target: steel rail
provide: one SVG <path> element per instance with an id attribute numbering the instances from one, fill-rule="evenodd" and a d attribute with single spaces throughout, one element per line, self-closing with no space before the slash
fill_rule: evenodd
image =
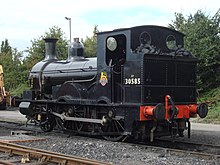
<path id="1" fill-rule="evenodd" d="M 147 149 L 155 149 L 164 151 L 167 153 L 173 153 L 175 154 L 180 153 L 195 156 L 203 157 L 207 158 L 211 158 L 220 159 L 220 154 L 219 152 L 220 146 L 218 145 L 204 144 L 179 141 L 176 141 L 176 144 L 173 142 L 169 140 L 158 140 L 158 138 L 156 143 L 154 140 L 154 143 L 143 142 L 139 143 L 127 142 L 130 143 L 132 145 L 137 145 L 141 147 L 143 147 Z M 174 146 L 177 145 L 181 145 L 180 147 L 178 147 Z M 193 145 L 192 146 L 188 148 L 189 145 Z M 218 151 L 213 151 L 215 149 Z M 181 146 L 184 146 L 185 147 L 182 147 Z M 206 150 L 209 149 L 209 151 Z M 200 149 L 199 147 L 200 145 Z"/>
<path id="2" fill-rule="evenodd" d="M 164 142 L 162 143 L 167 144 L 176 149 L 185 150 L 202 153 L 206 154 L 215 155 L 215 157 L 220 158 L 220 145 L 208 144 L 194 142 L 178 140 L 172 141 L 170 139 L 166 140 L 168 139 L 160 139 L 157 141 Z"/>
<path id="3" fill-rule="evenodd" d="M 151 148 L 156 149 L 158 149 L 166 151 L 168 153 L 175 153 L 173 154 L 181 153 L 194 156 L 200 156 L 208 158 L 214 158 L 219 159 L 220 157 L 220 155 L 216 154 L 213 154 L 201 152 L 188 150 L 176 149 L 171 148 L 163 147 L 150 146 Z M 148 146 L 146 146 L 144 147 L 150 147 Z"/>
<path id="4" fill-rule="evenodd" d="M 48 151 L 34 148 L 32 148 L 16 144 L 5 142 L 0 142 L 0 151 L 10 153 L 17 155 L 20 155 L 26 158 L 32 158 L 47 162 L 55 163 L 65 165 L 109 165 L 109 163 L 107 163 L 90 159 L 79 157 L 53 152 Z"/>
<path id="5" fill-rule="evenodd" d="M 0 160 L 0 165 L 16 165 L 16 164 L 8 162 L 7 160 L 3 161 L 5 160 Z"/>

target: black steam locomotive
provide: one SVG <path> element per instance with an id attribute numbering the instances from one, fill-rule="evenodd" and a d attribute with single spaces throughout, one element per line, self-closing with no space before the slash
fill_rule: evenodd
<path id="1" fill-rule="evenodd" d="M 36 64 L 31 70 L 29 77 L 31 88 L 29 91 L 24 91 L 22 101 L 19 106 L 20 112 L 26 116 L 28 120 L 32 120 L 40 126 L 43 131 L 52 131 L 55 127 L 64 130 L 80 134 L 103 136 L 107 140 L 117 141 L 126 136 L 131 136 L 136 139 L 143 139 L 150 138 L 151 142 L 155 137 L 171 135 L 172 137 L 179 136 L 183 136 L 184 130 L 188 129 L 188 137 L 190 137 L 190 123 L 189 119 L 198 115 L 202 118 L 206 117 L 208 110 L 206 103 L 197 104 L 196 79 L 196 66 L 198 59 L 189 52 L 184 49 L 184 34 L 169 28 L 157 26 L 139 26 L 137 27 L 118 29 L 111 31 L 97 33 L 97 58 L 84 58 L 84 46 L 76 39 L 69 46 L 69 52 L 68 59 L 60 61 L 56 56 L 56 43 L 57 39 L 49 38 L 45 39 L 46 51 L 45 59 Z"/>

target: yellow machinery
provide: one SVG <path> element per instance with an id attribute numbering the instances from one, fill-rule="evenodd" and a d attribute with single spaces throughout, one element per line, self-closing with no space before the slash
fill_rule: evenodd
<path id="1" fill-rule="evenodd" d="M 5 91 L 4 85 L 3 74 L 3 69 L 1 64 L 0 67 L 0 110 L 5 110 L 6 108 L 6 106 L 10 106 L 10 97 L 9 92 Z"/>

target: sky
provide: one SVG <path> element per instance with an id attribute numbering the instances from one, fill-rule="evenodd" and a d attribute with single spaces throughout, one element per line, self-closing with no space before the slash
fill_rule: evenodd
<path id="1" fill-rule="evenodd" d="M 107 31 L 119 28 L 125 28 L 143 25 L 153 25 L 166 26 L 175 19 L 175 12 L 180 13 L 180 12 L 187 16 L 194 13 L 199 10 L 206 12 L 206 14 L 212 16 L 217 12 L 220 7 L 220 0 L 142 0 L 111 0 L 107 1 L 103 0 L 37 0 L 33 1 L 29 0 L 1 0 L 0 7 L 0 42 L 8 39 L 9 43 L 13 48 L 17 48 L 18 51 L 22 51 L 31 46 L 31 40 L 36 39 L 45 34 L 45 32 L 49 32 L 49 27 L 58 26 L 65 33 L 65 37 L 69 40 L 69 21 L 64 18 L 67 17 L 71 18 L 71 34 L 72 38 L 76 38 L 76 37 L 85 39 L 86 36 L 91 37 L 95 25 L 98 25 L 98 31 Z"/>

